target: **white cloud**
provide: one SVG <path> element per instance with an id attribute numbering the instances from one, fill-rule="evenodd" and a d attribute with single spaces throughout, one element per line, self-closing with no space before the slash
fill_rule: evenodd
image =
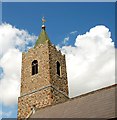
<path id="1" fill-rule="evenodd" d="M 71 38 L 72 37 L 75 35 L 76 35 L 77 31 L 73 31 L 69 33 L 68 33 L 66 37 L 64 38 L 62 42 L 57 45 L 59 47 L 64 45 L 68 45 L 69 41 Z"/>
<path id="2" fill-rule="evenodd" d="M 1 24 L 0 27 L 0 47 L 2 50 L 1 49 L 2 53 L 1 51 L 0 56 L 4 55 L 7 51 L 8 50 L 11 48 L 17 48 L 21 50 L 22 51 L 27 50 L 29 46 L 29 42 L 31 45 L 31 47 L 33 43 L 34 45 L 35 40 L 37 37 L 33 35 L 30 35 L 27 31 L 23 30 L 20 30 L 9 24 L 3 23 L 5 24 Z"/>
<path id="3" fill-rule="evenodd" d="M 6 24 L 0 24 L 0 48 L 2 49 L 0 55 L 0 66 L 3 70 L 4 74 L 2 73 L 0 74 L 3 74 L 0 83 L 0 102 L 1 102 L 5 105 L 9 106 L 17 103 L 17 97 L 19 96 L 19 92 L 20 88 L 19 87 L 20 83 L 21 67 L 21 62 L 22 56 L 21 58 L 22 51 L 26 51 L 31 45 L 32 47 L 37 37 L 33 35 L 30 35 L 27 31 L 23 30 L 20 30 L 16 28 L 9 24 L 4 23 Z"/>
<path id="4" fill-rule="evenodd" d="M 111 34 L 109 31 L 109 29 L 104 26 L 100 25 L 90 29 L 90 31 L 83 35 L 78 35 L 75 42 L 75 47 L 69 46 L 64 46 L 61 48 L 62 52 L 66 54 L 67 66 L 68 79 L 69 83 L 70 97 L 72 97 L 94 90 L 110 85 L 115 83 L 115 52 L 114 43 L 113 43 L 111 38 Z"/>
<path id="5" fill-rule="evenodd" d="M 64 44 L 65 44 L 69 41 L 69 37 L 65 37 L 67 38 L 64 38 L 63 43 Z"/>
<path id="6" fill-rule="evenodd" d="M 1 83 L 0 92 L 1 92 L 0 99 L 5 105 L 12 105 L 16 103 L 17 103 L 17 98 L 19 95 L 19 87 L 20 81 L 21 61 L 21 52 L 19 50 L 15 49 L 9 49 L 6 54 L 2 57 L 0 64 L 4 71 L 4 77 L 2 79 L 0 85 Z"/>
<path id="7" fill-rule="evenodd" d="M 71 35 L 73 35 L 77 33 L 77 31 L 74 31 L 70 32 Z"/>
<path id="8" fill-rule="evenodd" d="M 78 35 L 76 39 L 75 46 L 64 46 L 61 48 L 62 52 L 66 54 L 67 66 L 68 77 L 69 85 L 70 97 L 76 96 L 87 92 L 113 84 L 115 79 L 115 73 L 114 66 L 115 68 L 114 51 L 114 43 L 112 42 L 111 35 L 109 31 L 109 29 L 104 26 L 97 26 L 93 28 L 90 31 L 83 35 Z M 4 73 L 0 83 L 0 101 L 4 103 L 6 105 L 12 105 L 16 103 L 17 103 L 17 98 L 19 95 L 19 89 L 21 72 L 21 51 L 24 51 L 30 48 L 34 44 L 35 40 L 37 37 L 33 35 L 31 35 L 26 31 L 17 29 L 9 24 L 3 24 L 1 25 L 0 26 L 0 48 L 2 48 L 2 53 L 0 53 L 0 59 L 1 57 L 0 65 L 3 69 Z M 68 42 L 69 38 L 67 38 Z"/>

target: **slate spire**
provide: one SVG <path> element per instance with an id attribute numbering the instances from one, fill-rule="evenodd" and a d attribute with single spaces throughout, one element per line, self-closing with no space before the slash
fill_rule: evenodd
<path id="1" fill-rule="evenodd" d="M 45 42 L 49 40 L 50 41 L 45 29 L 46 27 L 44 24 L 46 20 L 45 20 L 43 16 L 42 20 L 43 26 L 42 24 L 42 29 L 40 35 L 39 35 L 35 45 L 35 47 L 40 44 L 44 44 Z"/>

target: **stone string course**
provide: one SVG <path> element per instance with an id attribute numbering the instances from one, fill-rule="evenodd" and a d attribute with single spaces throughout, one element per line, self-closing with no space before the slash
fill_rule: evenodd
<path id="1" fill-rule="evenodd" d="M 68 86 L 66 68 L 65 57 L 66 56 L 61 54 L 61 51 L 57 51 L 57 50 L 54 45 L 51 44 L 48 40 L 45 44 L 41 44 L 39 45 L 35 48 L 30 49 L 27 53 L 23 53 L 22 56 L 22 69 L 21 74 L 22 72 L 21 79 L 21 87 L 20 96 L 18 99 L 18 119 L 25 118 L 30 112 L 32 107 L 34 106 L 37 108 L 42 108 L 47 106 L 56 104 L 62 102 L 64 102 L 70 98 L 66 97 L 67 95 L 68 97 Z M 33 60 L 37 60 L 38 62 L 38 74 L 32 75 L 32 64 Z M 56 64 L 57 60 L 60 63 L 61 67 L 61 76 L 58 76 L 57 73 L 57 68 Z M 46 89 L 41 89 L 41 88 L 45 88 Z M 51 87 L 46 87 L 49 86 Z"/>

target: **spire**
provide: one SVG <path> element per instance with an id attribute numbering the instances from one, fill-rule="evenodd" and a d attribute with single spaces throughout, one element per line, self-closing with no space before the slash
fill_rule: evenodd
<path id="1" fill-rule="evenodd" d="M 46 21 L 43 16 L 42 21 L 43 25 L 42 23 L 42 29 L 40 35 L 39 35 L 35 45 L 35 47 L 39 44 L 44 44 L 47 40 L 48 42 L 49 38 L 47 34 L 45 29 L 46 27 L 44 24 Z"/>

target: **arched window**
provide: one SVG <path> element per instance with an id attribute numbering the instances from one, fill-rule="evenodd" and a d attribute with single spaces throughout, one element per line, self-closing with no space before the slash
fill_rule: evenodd
<path id="1" fill-rule="evenodd" d="M 59 62 L 57 61 L 56 65 L 57 63 L 57 73 L 60 77 L 61 75 L 61 67 Z"/>
<path id="2" fill-rule="evenodd" d="M 32 75 L 34 75 L 38 73 L 38 61 L 36 60 L 35 59 L 32 63 Z"/>

